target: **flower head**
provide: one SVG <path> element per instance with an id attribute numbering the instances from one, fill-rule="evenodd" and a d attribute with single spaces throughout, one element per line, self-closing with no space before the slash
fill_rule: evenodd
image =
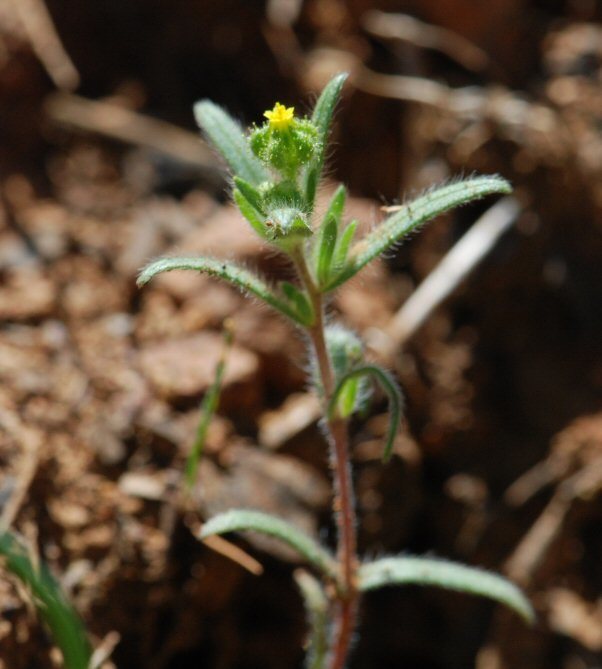
<path id="1" fill-rule="evenodd" d="M 277 102 L 272 110 L 264 111 L 264 115 L 268 120 L 271 129 L 279 130 L 280 131 L 285 130 L 292 124 L 294 117 L 294 107 L 287 108 L 282 104 Z"/>

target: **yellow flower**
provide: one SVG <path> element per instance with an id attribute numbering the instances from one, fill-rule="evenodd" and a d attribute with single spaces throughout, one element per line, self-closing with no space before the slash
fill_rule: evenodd
<path id="1" fill-rule="evenodd" d="M 272 110 L 264 111 L 264 116 L 269 120 L 270 128 L 281 131 L 287 129 L 293 121 L 294 115 L 294 107 L 287 108 L 283 105 L 277 102 Z"/>

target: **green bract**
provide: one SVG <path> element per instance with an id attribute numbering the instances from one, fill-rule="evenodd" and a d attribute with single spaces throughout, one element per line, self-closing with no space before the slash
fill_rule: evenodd
<path id="1" fill-rule="evenodd" d="M 296 273 L 293 279 L 273 286 L 250 269 L 205 256 L 156 259 L 141 272 L 137 282 L 142 286 L 160 272 L 184 269 L 207 273 L 251 294 L 286 317 L 302 330 L 310 344 L 311 380 L 321 402 L 331 454 L 335 493 L 333 508 L 338 535 L 335 555 L 298 529 L 283 520 L 258 511 L 232 510 L 207 521 L 200 537 L 238 531 L 256 531 L 275 537 L 293 547 L 319 578 L 307 572 L 297 572 L 297 580 L 306 606 L 310 629 L 307 667 L 311 669 L 343 669 L 354 631 L 356 614 L 363 591 L 390 585 L 416 584 L 433 586 L 484 596 L 505 604 L 527 620 L 532 620 L 532 608 L 519 590 L 503 578 L 484 571 L 443 561 L 413 557 L 388 557 L 359 566 L 347 427 L 350 415 L 366 409 L 373 383 L 377 385 L 388 399 L 390 421 L 383 446 L 383 461 L 390 460 L 402 417 L 403 399 L 393 375 L 367 360 L 361 338 L 340 324 L 326 324 L 325 302 L 329 293 L 353 277 L 370 261 L 390 249 L 423 224 L 459 205 L 512 190 L 507 181 L 497 176 L 479 176 L 437 187 L 392 213 L 357 240 L 358 221 L 345 221 L 346 189 L 341 185 L 335 190 L 323 216 L 318 216 L 315 204 L 333 112 L 347 75 L 339 74 L 323 89 L 310 118 L 295 118 L 294 109 L 278 103 L 265 114 L 266 122 L 246 134 L 226 112 L 207 100 L 195 105 L 196 119 L 209 140 L 225 160 L 233 174 L 233 200 L 257 235 L 287 255 Z M 223 368 L 218 366 L 215 382 L 205 403 L 207 417 L 214 410 Z M 203 442 L 199 439 L 190 461 L 194 472 Z M 200 437 L 207 426 L 201 422 Z"/>

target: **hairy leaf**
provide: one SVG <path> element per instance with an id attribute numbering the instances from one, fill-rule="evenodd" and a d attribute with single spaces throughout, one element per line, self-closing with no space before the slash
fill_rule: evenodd
<path id="1" fill-rule="evenodd" d="M 325 285 L 330 276 L 331 270 L 332 259 L 337 239 L 338 224 L 334 216 L 329 215 L 320 229 L 317 245 L 316 272 L 317 281 L 319 286 Z"/>
<path id="2" fill-rule="evenodd" d="M 327 143 L 330 126 L 334 110 L 339 98 L 343 86 L 348 76 L 348 73 L 340 73 L 331 79 L 322 91 L 314 108 L 312 115 L 312 121 L 318 129 L 321 142 L 324 147 Z"/>
<path id="3" fill-rule="evenodd" d="M 293 548 L 311 564 L 323 573 L 333 578 L 337 579 L 337 565 L 332 555 L 304 533 L 281 519 L 262 512 L 242 509 L 235 509 L 215 516 L 204 524 L 200 535 L 201 539 L 216 534 L 223 534 L 236 531 L 253 531 L 276 537 Z"/>
<path id="4" fill-rule="evenodd" d="M 263 209 L 262 196 L 260 192 L 253 186 L 243 179 L 237 176 L 235 176 L 233 180 L 236 187 L 256 210 L 264 216 L 265 212 Z"/>
<path id="5" fill-rule="evenodd" d="M 137 280 L 137 285 L 142 286 L 149 282 L 155 275 L 165 272 L 176 270 L 191 270 L 200 272 L 223 279 L 246 292 L 251 293 L 265 302 L 281 313 L 287 316 L 300 325 L 305 325 L 295 310 L 283 299 L 275 294 L 265 282 L 253 273 L 232 263 L 205 257 L 164 257 L 149 263 L 140 273 Z"/>
<path id="6" fill-rule="evenodd" d="M 209 100 L 202 100 L 194 105 L 194 112 L 197 123 L 207 135 L 211 142 L 224 158 L 234 174 L 239 176 L 251 184 L 256 186 L 269 179 L 269 176 L 261 163 L 253 154 L 248 144 L 247 139 L 238 123 L 223 109 Z"/>
<path id="7" fill-rule="evenodd" d="M 376 365 L 366 365 L 356 368 L 342 376 L 338 381 L 330 401 L 328 412 L 329 416 L 333 417 L 340 397 L 344 394 L 347 383 L 351 380 L 363 377 L 371 377 L 377 381 L 387 395 L 389 400 L 390 419 L 383 455 L 383 461 L 387 462 L 391 456 L 395 437 L 400 424 L 403 406 L 403 399 L 398 386 L 389 373 Z"/>
<path id="8" fill-rule="evenodd" d="M 455 207 L 478 200 L 490 194 L 510 193 L 512 189 L 506 180 L 497 176 L 481 176 L 445 185 L 427 193 L 401 208 L 383 221 L 373 230 L 351 248 L 347 263 L 340 273 L 331 281 L 327 288 L 331 290 L 348 280 L 373 259 L 391 247 L 421 225 Z"/>
<path id="9" fill-rule="evenodd" d="M 59 585 L 44 563 L 34 563 L 25 547 L 14 534 L 7 532 L 0 535 L 0 567 L 4 567 L 13 574 L 31 591 L 37 611 L 50 630 L 53 638 L 62 653 L 65 669 L 88 669 L 92 652 L 82 621 L 75 610 L 65 597 Z"/>
<path id="10" fill-rule="evenodd" d="M 323 167 L 326 147 L 334 109 L 338 101 L 344 83 L 348 76 L 348 73 L 340 73 L 333 78 L 324 88 L 317 101 L 312 114 L 312 121 L 318 130 L 318 136 L 321 146 L 321 150 L 315 160 L 315 164 L 308 170 L 305 176 L 305 185 L 306 199 L 312 208 L 315 197 L 317 187 Z"/>
<path id="11" fill-rule="evenodd" d="M 310 632 L 308 642 L 308 647 L 305 659 L 305 669 L 323 669 L 328 650 L 328 630 L 329 626 L 328 607 L 328 600 L 321 584 L 314 576 L 305 570 L 299 569 L 294 574 L 294 578 L 300 591 L 304 601 Z"/>
<path id="12" fill-rule="evenodd" d="M 360 590 L 367 591 L 391 585 L 400 585 L 411 584 L 425 586 L 433 586 L 485 597 L 506 605 L 512 609 L 526 621 L 530 623 L 534 621 L 534 612 L 529 602 L 519 588 L 503 577 L 480 569 L 442 560 L 409 556 L 407 557 L 387 557 L 361 566 L 359 570 Z"/>
<path id="13" fill-rule="evenodd" d="M 264 239 L 268 238 L 268 231 L 266 226 L 264 217 L 240 190 L 234 188 L 233 197 L 241 212 L 245 218 L 260 237 Z"/>
<path id="14" fill-rule="evenodd" d="M 314 313 L 313 308 L 306 294 L 294 285 L 285 281 L 280 283 L 283 292 L 294 306 L 295 310 L 302 322 L 308 325 L 312 324 L 314 320 Z"/>
<path id="15" fill-rule="evenodd" d="M 345 228 L 339 238 L 334 253 L 332 263 L 332 278 L 335 279 L 340 271 L 344 266 L 346 262 L 349 249 L 351 243 L 358 225 L 358 220 L 352 220 Z"/>

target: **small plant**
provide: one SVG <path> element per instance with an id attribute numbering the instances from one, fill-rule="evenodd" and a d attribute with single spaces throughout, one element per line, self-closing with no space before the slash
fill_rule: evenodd
<path id="1" fill-rule="evenodd" d="M 331 119 L 346 76 L 342 73 L 331 80 L 321 94 L 310 118 L 296 118 L 293 108 L 278 103 L 265 113 L 266 121 L 246 134 L 224 110 L 207 100 L 195 105 L 196 119 L 210 141 L 226 160 L 233 176 L 233 198 L 245 219 L 261 238 L 290 258 L 298 280 L 272 285 L 248 269 L 211 257 L 165 257 L 150 263 L 138 276 L 140 287 L 162 272 L 184 269 L 202 272 L 222 279 L 255 296 L 292 321 L 305 334 L 310 343 L 311 381 L 321 401 L 330 452 L 334 492 L 333 511 L 339 536 L 335 554 L 283 520 L 254 510 L 232 510 L 210 519 L 203 527 L 202 536 L 249 530 L 274 536 L 291 546 L 308 562 L 313 572 L 299 571 L 296 578 L 307 608 L 310 631 L 306 666 L 312 669 L 342 669 L 347 661 L 362 593 L 389 585 L 431 585 L 484 596 L 507 605 L 528 621 L 534 617 L 529 603 L 519 590 L 504 578 L 481 570 L 443 560 L 418 557 L 387 557 L 370 562 L 359 561 L 356 545 L 356 513 L 354 505 L 348 433 L 348 419 L 367 405 L 373 383 L 378 384 L 389 398 L 390 426 L 383 449 L 383 461 L 389 461 L 402 412 L 402 396 L 392 376 L 385 370 L 365 360 L 362 342 L 352 331 L 325 318 L 325 306 L 333 291 L 358 273 L 365 265 L 428 221 L 453 208 L 491 194 L 511 192 L 508 182 L 497 176 L 483 176 L 459 181 L 436 188 L 394 212 L 362 238 L 356 239 L 358 221 L 342 222 L 347 190 L 340 185 L 322 216 L 316 209 L 316 193 L 323 169 Z"/>

